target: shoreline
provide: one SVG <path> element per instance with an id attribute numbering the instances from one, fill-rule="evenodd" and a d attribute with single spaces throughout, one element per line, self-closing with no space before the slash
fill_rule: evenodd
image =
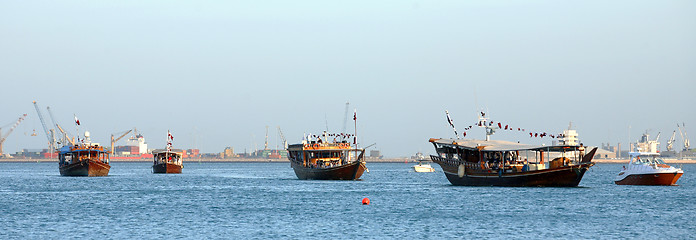
<path id="1" fill-rule="evenodd" d="M 289 163 L 289 159 L 273 159 L 251 158 L 231 158 L 227 159 L 207 158 L 191 158 L 182 160 L 185 162 L 213 162 L 228 163 L 226 162 L 235 163 L 259 163 L 263 162 L 280 163 Z M 417 163 L 417 161 L 407 158 L 387 158 L 383 159 L 366 159 L 366 163 Z M 44 158 L 28 159 L 2 158 L 4 159 L 0 159 L 0 163 L 6 162 L 10 163 L 15 162 L 58 162 L 57 159 L 46 159 Z M 600 164 L 621 164 L 628 163 L 628 159 L 593 159 L 592 162 Z M 668 164 L 696 164 L 696 159 L 662 159 Z M 111 159 L 111 162 L 151 162 L 151 159 Z"/>

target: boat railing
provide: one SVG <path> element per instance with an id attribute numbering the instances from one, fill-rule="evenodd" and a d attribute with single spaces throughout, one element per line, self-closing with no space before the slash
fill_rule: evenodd
<path id="1" fill-rule="evenodd" d="M 487 172 L 494 171 L 515 172 L 524 172 L 548 169 L 560 168 L 568 166 L 573 166 L 580 165 L 580 160 L 563 157 L 555 158 L 547 163 L 537 162 L 529 162 L 526 160 L 498 161 L 480 161 L 476 162 L 464 161 L 452 158 L 447 158 L 436 155 L 431 155 L 432 160 L 442 165 L 446 165 L 453 168 L 456 168 L 462 165 L 467 169 L 472 169 L 470 170 Z"/>

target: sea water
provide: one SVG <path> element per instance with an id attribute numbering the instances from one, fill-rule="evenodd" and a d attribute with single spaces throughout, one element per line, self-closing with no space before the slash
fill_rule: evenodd
<path id="1" fill-rule="evenodd" d="M 612 181 L 621 168 L 621 164 L 599 164 L 588 170 L 578 188 L 529 187 L 519 188 L 497 187 L 470 187 L 452 186 L 437 165 L 435 173 L 415 173 L 411 168 L 412 164 L 396 163 L 368 163 L 369 173 L 364 174 L 361 181 L 315 181 L 297 180 L 289 163 L 209 163 L 185 162 L 184 174 L 152 175 L 150 163 L 122 163 L 114 162 L 108 177 L 60 177 L 57 163 L 0 163 L 0 239 L 40 239 L 51 238 L 110 239 L 144 238 L 237 239 L 261 238 L 304 239 L 410 238 L 425 239 L 521 238 L 606 239 L 620 238 L 643 239 L 687 239 L 696 237 L 696 165 L 684 165 L 685 175 L 677 182 L 680 186 L 617 186 Z M 370 198 L 371 205 L 361 205 L 362 198 Z"/>

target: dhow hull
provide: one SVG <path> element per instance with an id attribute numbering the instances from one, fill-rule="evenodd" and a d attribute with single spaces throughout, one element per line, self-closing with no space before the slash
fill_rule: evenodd
<path id="1" fill-rule="evenodd" d="M 87 176 L 92 177 L 107 176 L 110 169 L 110 165 L 102 162 L 94 161 L 82 161 L 62 166 L 59 166 L 61 176 Z"/>
<path id="2" fill-rule="evenodd" d="M 153 173 L 162 174 L 178 174 L 182 172 L 183 165 L 180 165 L 168 163 L 160 163 L 162 164 L 157 164 L 153 165 Z"/>
<path id="3" fill-rule="evenodd" d="M 302 180 L 358 180 L 362 175 L 366 168 L 363 162 L 358 161 L 353 163 L 348 164 L 336 167 L 320 169 L 321 168 L 306 168 L 293 162 L 292 167 L 297 177 Z"/>

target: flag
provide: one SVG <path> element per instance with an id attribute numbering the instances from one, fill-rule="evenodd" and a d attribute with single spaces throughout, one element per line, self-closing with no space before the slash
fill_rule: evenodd
<path id="1" fill-rule="evenodd" d="M 453 129 L 455 127 L 453 122 L 447 110 L 446 109 L 446 114 L 447 120 L 451 127 L 452 125 Z"/>
<path id="2" fill-rule="evenodd" d="M 74 115 L 74 119 L 76 124 L 79 125 L 80 125 L 80 121 L 79 120 L 76 116 L 77 115 Z"/>
<path id="3" fill-rule="evenodd" d="M 446 114 L 447 120 L 450 125 L 453 129 L 456 137 L 459 139 L 458 134 L 456 130 L 455 126 L 447 110 L 446 109 Z"/>
<path id="4" fill-rule="evenodd" d="M 353 120 L 356 121 L 357 120 L 356 113 L 357 109 L 354 109 L 354 113 Z"/>
<path id="5" fill-rule="evenodd" d="M 173 140 L 173 136 L 168 130 L 168 136 L 169 140 Z"/>

